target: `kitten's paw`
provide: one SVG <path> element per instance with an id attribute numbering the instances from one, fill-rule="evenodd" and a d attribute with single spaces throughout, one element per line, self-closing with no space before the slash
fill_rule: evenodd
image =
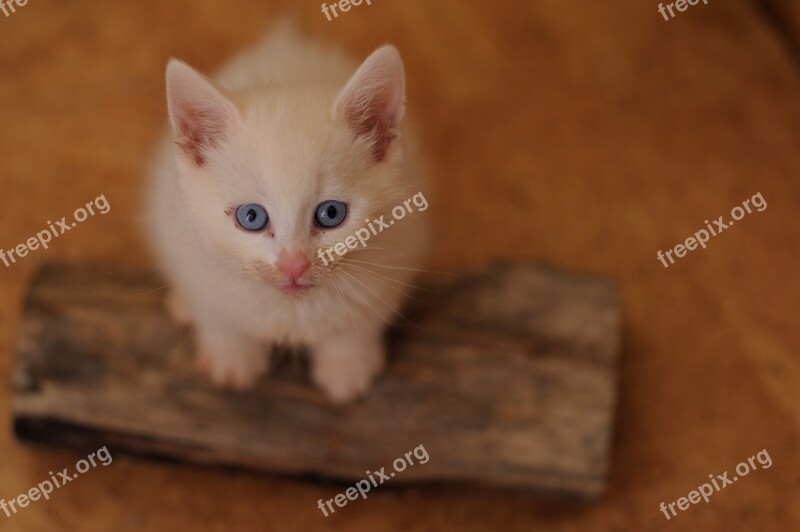
<path id="1" fill-rule="evenodd" d="M 171 290 L 166 297 L 165 304 L 168 312 L 172 318 L 178 325 L 183 326 L 191 324 L 192 318 L 187 305 L 181 296 L 175 290 Z"/>
<path id="2" fill-rule="evenodd" d="M 316 385 L 320 387 L 334 404 L 344 404 L 350 402 L 363 395 L 369 388 L 375 377 L 384 368 L 384 357 L 383 348 L 380 341 L 372 342 L 365 342 L 354 339 L 340 339 L 318 346 L 313 353 L 311 376 Z"/>
<path id="3" fill-rule="evenodd" d="M 197 348 L 195 361 L 196 367 L 208 375 L 213 383 L 221 388 L 242 391 L 252 389 L 260 377 L 264 375 L 268 368 L 268 356 L 260 349 L 248 350 L 247 352 L 235 351 L 226 352 L 221 356 L 213 353 L 201 345 Z"/>

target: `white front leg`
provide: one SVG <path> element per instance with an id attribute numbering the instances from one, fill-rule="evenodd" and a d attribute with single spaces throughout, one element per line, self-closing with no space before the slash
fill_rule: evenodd
<path id="1" fill-rule="evenodd" d="M 335 403 L 346 403 L 364 394 L 377 374 L 384 368 L 385 356 L 382 335 L 377 333 L 367 335 L 350 333 L 331 337 L 311 346 L 311 375 L 313 380 L 328 396 Z"/>

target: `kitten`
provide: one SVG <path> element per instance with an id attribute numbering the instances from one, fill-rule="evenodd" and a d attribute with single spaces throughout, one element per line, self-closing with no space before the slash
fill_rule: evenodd
<path id="1" fill-rule="evenodd" d="M 421 191 L 420 170 L 400 132 L 405 103 L 404 67 L 396 48 L 387 45 L 378 49 L 357 68 L 338 53 L 305 41 L 285 27 L 225 67 L 214 84 L 177 59 L 169 62 L 166 73 L 167 101 L 172 131 L 157 160 L 148 192 L 146 221 L 156 257 L 172 288 L 167 303 L 176 320 L 194 324 L 196 358 L 217 385 L 248 389 L 268 370 L 269 345 L 280 343 L 309 348 L 312 380 L 337 404 L 349 401 L 364 393 L 384 366 L 383 330 L 398 315 L 406 287 L 421 259 L 425 240 L 424 214 L 412 212 L 362 246 L 323 264 L 317 249 L 327 250 L 383 214 L 390 220 L 392 209 Z"/>

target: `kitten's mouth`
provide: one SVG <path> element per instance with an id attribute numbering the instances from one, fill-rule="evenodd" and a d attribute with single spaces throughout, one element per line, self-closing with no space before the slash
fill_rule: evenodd
<path id="1" fill-rule="evenodd" d="M 302 295 L 308 291 L 316 285 L 310 284 L 300 284 L 292 280 L 291 282 L 278 285 L 273 285 L 277 290 L 283 293 L 297 296 Z"/>
<path id="2" fill-rule="evenodd" d="M 247 264 L 242 268 L 245 272 L 255 277 L 275 290 L 283 294 L 299 297 L 318 285 L 312 282 L 305 282 L 296 280 L 280 274 L 265 264 L 260 262 Z"/>

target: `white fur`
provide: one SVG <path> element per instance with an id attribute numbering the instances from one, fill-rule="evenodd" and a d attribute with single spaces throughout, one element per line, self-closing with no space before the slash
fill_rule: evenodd
<path id="1" fill-rule="evenodd" d="M 268 367 L 268 345 L 278 343 L 309 347 L 313 380 L 336 402 L 348 401 L 365 392 L 384 363 L 383 333 L 386 323 L 394 320 L 423 249 L 425 213 L 414 212 L 335 263 L 325 267 L 317 257 L 317 248 L 328 249 L 380 215 L 390 216 L 391 209 L 422 189 L 417 166 L 405 156 L 399 129 L 404 103 L 404 78 L 401 59 L 393 47 L 381 47 L 358 70 L 338 53 L 302 39 L 284 28 L 222 69 L 215 88 L 184 64 L 174 61 L 167 67 L 168 102 L 173 129 L 156 163 L 147 203 L 148 230 L 160 267 L 172 286 L 170 305 L 176 317 L 194 323 L 198 358 L 216 383 L 241 388 L 252 386 Z M 282 274 L 274 267 L 280 251 L 303 252 L 312 264 L 301 280 L 317 285 L 300 295 L 289 295 L 276 288 Z M 263 204 L 271 218 L 268 232 L 245 232 L 235 222 L 234 207 L 247 203 Z M 349 203 L 348 217 L 340 227 L 324 230 L 314 229 L 315 206 L 331 198 Z M 379 160 L 370 136 L 356 130 L 365 113 L 373 113 L 377 132 L 391 139 Z"/>

